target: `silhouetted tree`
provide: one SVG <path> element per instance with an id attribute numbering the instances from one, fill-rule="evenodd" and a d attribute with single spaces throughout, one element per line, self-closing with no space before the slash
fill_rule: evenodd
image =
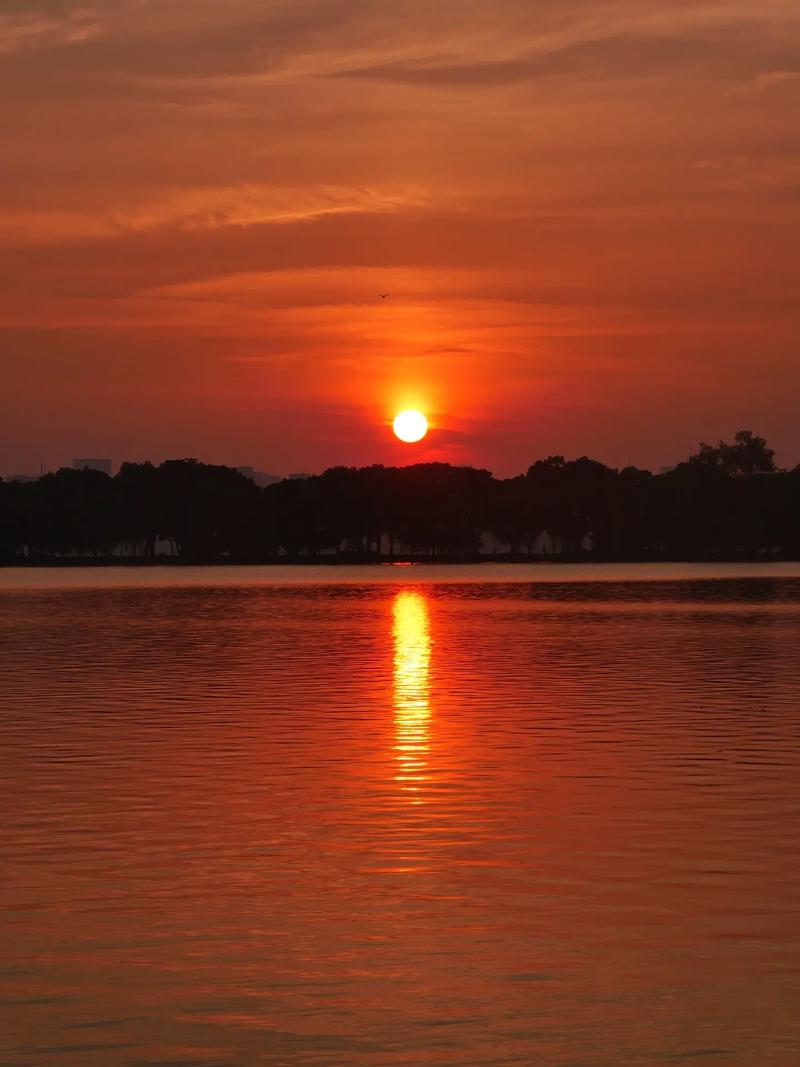
<path id="1" fill-rule="evenodd" d="M 145 558 L 155 559 L 156 543 L 166 522 L 165 505 L 161 491 L 159 471 L 150 462 L 141 464 L 123 463 L 115 479 L 118 489 L 120 516 L 120 537 L 129 542 L 135 556 L 139 545 L 143 545 Z"/>
<path id="2" fill-rule="evenodd" d="M 728 476 L 743 477 L 752 477 L 758 474 L 770 474 L 775 472 L 774 451 L 768 447 L 764 438 L 753 435 L 752 431 L 743 430 L 736 432 L 733 445 L 722 441 L 715 447 L 701 442 L 699 452 L 689 457 L 689 463 L 716 469 Z"/>
<path id="3" fill-rule="evenodd" d="M 226 557 L 241 559 L 250 557 L 254 539 L 252 531 L 257 516 L 259 491 L 253 482 L 232 468 L 204 464 L 194 459 L 165 461 L 158 469 L 157 484 L 158 496 L 156 510 L 160 525 L 160 536 L 174 541 L 181 558 L 189 560 L 216 560 Z"/>
<path id="4" fill-rule="evenodd" d="M 0 562 L 9 563 L 22 558 L 28 543 L 28 527 L 31 508 L 31 499 L 34 487 L 31 483 L 23 483 L 15 481 L 4 481 L 0 479 Z"/>
<path id="5" fill-rule="evenodd" d="M 116 488 L 113 480 L 105 473 L 85 468 L 81 470 L 64 469 L 45 475 L 37 481 L 27 485 L 28 509 L 25 518 L 26 541 L 34 555 L 46 558 L 52 556 L 96 556 L 108 553 L 115 542 L 118 533 Z"/>

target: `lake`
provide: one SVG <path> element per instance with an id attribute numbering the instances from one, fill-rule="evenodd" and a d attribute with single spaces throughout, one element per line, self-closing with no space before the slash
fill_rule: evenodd
<path id="1" fill-rule="evenodd" d="M 598 1067 L 704 1062 L 753 1067 L 797 1067 L 800 1054 L 800 566 L 755 564 L 307 568 L 22 568 L 0 571 L 1 874 L 0 1061 L 4 1067 L 249 1067 L 253 1065 L 499 1065 Z"/>

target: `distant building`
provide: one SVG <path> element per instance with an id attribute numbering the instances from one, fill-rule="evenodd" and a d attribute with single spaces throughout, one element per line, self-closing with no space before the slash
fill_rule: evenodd
<path id="1" fill-rule="evenodd" d="M 282 477 L 279 475 L 271 474 L 257 470 L 250 466 L 238 466 L 235 468 L 239 473 L 253 481 L 256 485 L 262 488 L 268 485 L 281 481 Z"/>
<path id="2" fill-rule="evenodd" d="M 311 475 L 307 473 L 298 472 L 294 473 L 290 473 L 288 476 L 288 480 L 305 480 L 310 479 Z"/>
<path id="3" fill-rule="evenodd" d="M 80 458 L 73 460 L 72 467 L 76 470 L 90 469 L 104 473 L 110 477 L 112 473 L 112 460 L 103 458 Z"/>

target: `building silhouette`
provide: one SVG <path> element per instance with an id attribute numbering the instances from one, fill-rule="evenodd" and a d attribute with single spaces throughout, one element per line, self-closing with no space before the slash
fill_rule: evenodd
<path id="1" fill-rule="evenodd" d="M 282 476 L 269 473 L 257 470 L 251 465 L 240 465 L 235 468 L 240 474 L 254 482 L 258 487 L 263 488 L 268 485 L 273 484 L 282 480 Z"/>
<path id="2" fill-rule="evenodd" d="M 112 463 L 111 459 L 101 458 L 79 458 L 73 460 L 72 465 L 73 469 L 78 470 L 88 469 L 98 471 L 110 476 L 112 475 Z"/>

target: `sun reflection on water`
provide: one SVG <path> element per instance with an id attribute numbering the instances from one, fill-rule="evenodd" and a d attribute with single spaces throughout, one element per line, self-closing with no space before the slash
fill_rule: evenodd
<path id="1" fill-rule="evenodd" d="M 402 591 L 396 597 L 393 604 L 395 746 L 397 765 L 396 779 L 405 791 L 415 794 L 426 777 L 430 716 L 429 683 L 431 644 L 427 604 L 424 596 L 417 591 Z"/>

